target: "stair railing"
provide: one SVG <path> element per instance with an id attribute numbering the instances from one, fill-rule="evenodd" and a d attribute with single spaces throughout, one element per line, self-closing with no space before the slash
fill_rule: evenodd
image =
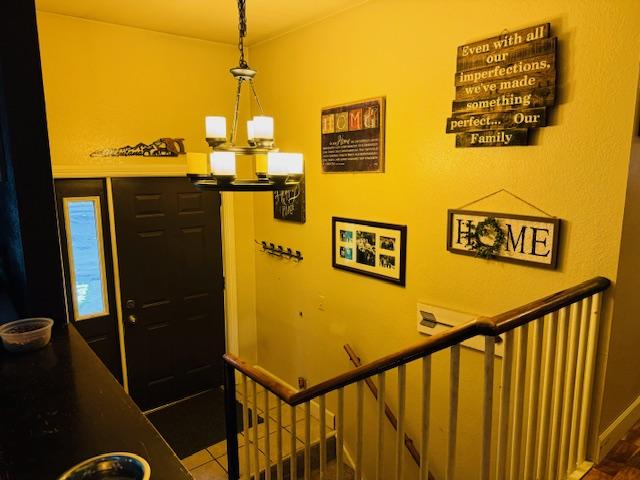
<path id="1" fill-rule="evenodd" d="M 489 480 L 492 471 L 496 480 L 515 480 L 528 479 L 561 480 L 590 467 L 586 443 L 589 435 L 602 293 L 611 285 L 605 277 L 596 277 L 583 283 L 493 317 L 481 317 L 386 356 L 299 391 L 294 390 L 263 370 L 231 354 L 225 354 L 225 382 L 228 471 L 230 480 L 240 479 L 236 402 L 236 372 L 240 373 L 243 407 L 244 442 L 242 479 L 311 479 L 311 401 L 317 399 L 319 407 L 320 437 L 319 479 L 325 479 L 327 470 L 326 407 L 327 395 L 336 395 L 336 450 L 337 480 L 344 480 L 344 393 L 346 387 L 356 384 L 355 455 L 355 480 L 361 480 L 363 469 L 363 395 L 365 379 L 376 376 L 378 389 L 375 449 L 375 479 L 403 479 L 406 387 L 406 367 L 409 362 L 421 360 L 420 479 L 427 480 L 429 472 L 428 457 L 430 431 L 431 355 L 446 348 L 450 350 L 447 459 L 443 480 L 455 480 L 460 364 L 460 343 L 478 335 L 485 336 L 483 404 L 480 479 Z M 393 474 L 383 470 L 384 436 L 383 430 L 386 372 L 397 369 L 397 425 Z M 496 337 L 503 334 L 505 338 L 502 365 L 496 455 L 492 457 L 495 349 Z M 300 466 L 298 460 L 297 407 L 304 404 L 304 455 Z M 248 422 L 250 406 L 256 413 L 260 407 L 264 411 L 264 461 L 259 450 L 259 425 L 254 414 L 251 428 Z M 271 424 L 268 391 L 276 397 L 275 415 L 276 441 L 275 464 L 270 449 Z M 283 407 L 289 409 L 290 427 L 287 433 L 282 415 Z M 289 435 L 289 452 L 283 449 L 283 432 Z M 263 405 L 258 407 L 258 384 L 263 388 Z M 283 458 L 289 453 L 287 473 Z"/>

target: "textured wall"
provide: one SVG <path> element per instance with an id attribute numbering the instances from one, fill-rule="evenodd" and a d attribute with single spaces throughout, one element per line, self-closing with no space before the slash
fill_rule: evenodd
<path id="1" fill-rule="evenodd" d="M 257 312 L 260 363 L 293 384 L 297 376 L 306 376 L 312 384 L 349 368 L 341 344 L 350 342 L 367 362 L 420 339 L 415 330 L 415 302 L 422 301 L 475 313 L 493 314 L 598 275 L 616 278 L 638 70 L 640 4 L 635 1 L 495 1 L 490 6 L 478 1 L 375 1 L 252 48 L 252 58 L 260 73 L 257 82 L 267 110 L 275 116 L 277 144 L 286 149 L 303 151 L 307 161 L 307 222 L 304 226 L 273 221 L 270 195 L 255 196 L 256 237 L 300 249 L 306 257 L 301 264 L 286 263 L 265 255 L 256 256 Z M 457 45 L 549 20 L 559 43 L 559 102 L 551 111 L 550 126 L 539 130 L 533 146 L 508 148 L 455 149 L 453 136 L 445 134 L 445 119 L 450 116 Z M 446 211 L 504 187 L 564 221 L 559 266 L 556 271 L 485 261 L 446 252 Z M 387 96 L 386 174 L 322 174 L 320 162 L 320 111 L 324 107 L 381 95 Z M 331 219 L 332 215 L 408 224 L 407 287 L 403 288 L 331 268 Z M 461 448 L 470 454 L 465 467 L 470 479 L 478 458 L 476 423 L 481 376 L 476 366 L 465 361 L 462 371 L 463 386 Z M 477 205 L 479 209 L 527 214 L 536 212 L 505 195 Z M 605 425 L 628 404 L 628 396 L 614 392 L 607 396 Z M 447 354 L 436 358 L 436 395 L 444 401 L 447 384 L 444 368 Z M 626 335 L 640 333 L 636 321 L 616 318 Z M 439 440 L 443 439 L 445 408 L 433 413 Z M 623 357 L 611 356 L 610 376 L 622 375 Z M 410 401 L 411 429 L 415 434 L 416 405 Z M 437 440 L 434 452 L 436 459 L 443 452 Z M 318 309 L 322 295 L 325 309 Z"/>

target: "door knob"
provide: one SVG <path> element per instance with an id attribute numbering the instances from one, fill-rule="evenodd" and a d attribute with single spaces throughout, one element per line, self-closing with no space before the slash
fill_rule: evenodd
<path id="1" fill-rule="evenodd" d="M 127 316 L 127 320 L 128 324 L 132 325 L 132 326 L 136 324 L 137 322 L 137 318 L 135 315 L 131 314 Z"/>

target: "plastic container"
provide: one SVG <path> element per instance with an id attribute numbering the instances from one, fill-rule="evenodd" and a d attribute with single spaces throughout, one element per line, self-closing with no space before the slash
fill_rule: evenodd
<path id="1" fill-rule="evenodd" d="M 5 349 L 11 352 L 26 352 L 38 349 L 47 345 L 51 338 L 51 331 L 54 321 L 48 318 L 30 318 L 10 322 L 0 326 L 0 335 Z"/>

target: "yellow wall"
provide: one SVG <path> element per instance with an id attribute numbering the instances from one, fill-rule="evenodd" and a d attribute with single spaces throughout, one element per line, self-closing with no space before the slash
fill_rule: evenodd
<path id="1" fill-rule="evenodd" d="M 208 147 L 204 139 L 204 116 L 220 113 L 230 118 L 233 108 L 234 81 L 227 70 L 237 62 L 237 47 L 138 29 L 39 12 L 38 22 L 51 152 L 54 175 L 140 175 L 183 174 L 187 171 L 185 156 L 162 158 L 125 157 L 89 157 L 90 152 L 98 149 L 151 142 L 161 137 L 184 137 L 187 152 L 208 152 Z M 255 357 L 255 313 L 253 276 L 254 260 L 252 198 L 239 196 L 225 199 L 233 201 L 233 222 L 236 226 L 235 253 L 237 275 L 244 280 L 238 291 L 237 304 L 242 353 L 250 358 Z"/>
<path id="2" fill-rule="evenodd" d="M 260 73 L 256 81 L 266 109 L 275 116 L 277 143 L 286 150 L 300 150 L 305 154 L 307 177 L 307 224 L 299 225 L 273 220 L 271 196 L 255 195 L 255 237 L 301 250 L 306 258 L 299 265 L 264 255 L 256 256 L 257 312 L 260 363 L 291 383 L 301 375 L 314 384 L 349 367 L 341 345 L 351 343 L 366 362 L 419 340 L 415 328 L 415 302 L 422 301 L 480 314 L 493 314 L 598 275 L 616 278 L 638 70 L 640 4 L 636 0 L 598 1 L 494 1 L 490 6 L 478 1 L 375 1 L 253 48 L 251 59 Z M 455 149 L 453 135 L 445 135 L 445 119 L 450 116 L 457 46 L 499 33 L 549 21 L 559 42 L 559 101 L 551 113 L 551 125 L 540 130 L 532 147 Z M 455 208 L 503 187 L 563 220 L 559 268 L 555 271 L 485 261 L 446 252 L 446 209 Z M 387 97 L 386 174 L 322 174 L 320 159 L 320 111 L 324 107 L 381 95 Z M 408 225 L 407 286 L 403 288 L 331 268 L 331 217 L 335 215 Z M 462 425 L 477 421 L 480 390 L 476 367 L 463 364 L 464 390 L 476 408 L 462 406 Z M 533 210 L 504 195 L 475 206 L 483 210 L 537 214 Z M 628 405 L 628 395 L 609 394 L 604 426 Z M 622 361 L 626 357 L 611 357 L 610 376 L 623 375 Z M 462 437 L 463 447 L 477 451 L 477 432 Z M 446 380 L 441 373 L 436 380 L 440 396 L 446 389 Z M 435 417 L 441 435 L 444 410 Z M 466 474 L 460 478 L 475 478 L 472 461 Z M 637 323 L 624 331 L 639 336 Z M 410 413 L 417 415 L 416 405 L 410 403 Z M 325 297 L 323 310 L 319 309 L 320 296 Z"/>
<path id="3" fill-rule="evenodd" d="M 637 250 L 640 240 L 640 128 L 638 124 L 638 112 L 632 128 L 633 140 L 630 159 L 628 181 L 616 291 L 615 306 L 609 356 L 610 371 L 605 386 L 604 406 L 603 418 L 615 418 L 625 406 L 629 405 L 638 397 L 640 390 L 640 377 L 629 372 L 637 372 L 640 368 L 640 357 L 637 346 L 638 332 L 638 289 L 640 285 L 640 257 Z M 637 96 L 640 100 L 640 89 Z"/>

